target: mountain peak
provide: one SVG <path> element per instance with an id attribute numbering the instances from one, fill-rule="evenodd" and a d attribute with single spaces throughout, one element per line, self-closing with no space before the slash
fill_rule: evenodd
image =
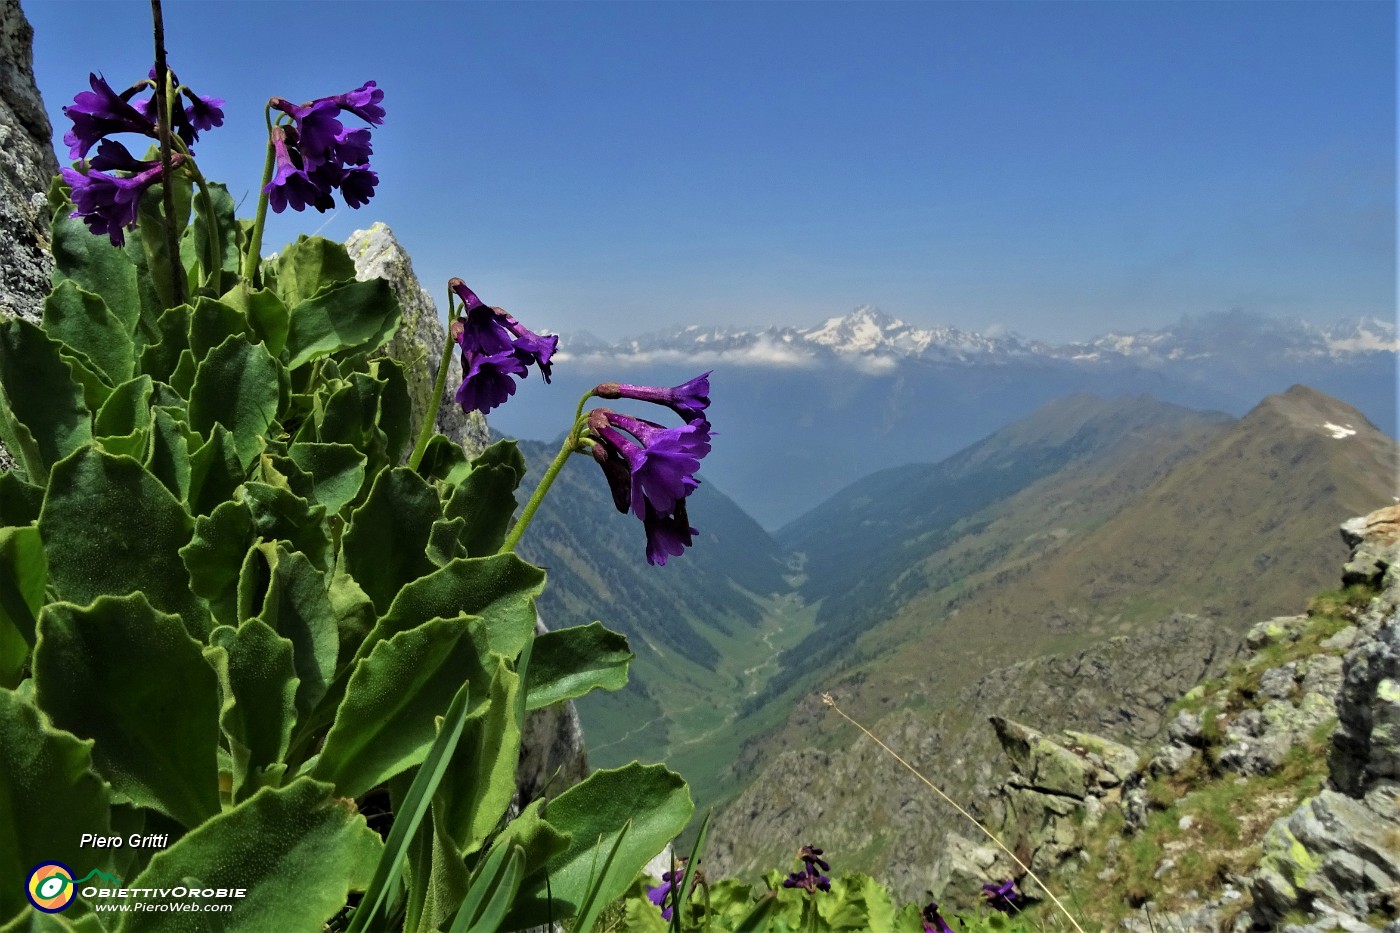
<path id="1" fill-rule="evenodd" d="M 1283 422 L 1293 429 L 1306 434 L 1319 434 L 1341 440 L 1362 434 L 1367 436 L 1379 433 L 1360 411 L 1348 404 L 1305 385 L 1295 385 L 1283 392 L 1269 396 L 1262 401 L 1241 420 L 1241 425 L 1252 425 L 1263 421 Z"/>
<path id="2" fill-rule="evenodd" d="M 806 340 L 840 350 L 857 352 L 877 349 L 888 343 L 888 337 L 893 332 L 909 329 L 905 323 L 885 313 L 873 305 L 866 304 L 858 307 L 845 316 L 829 318 L 820 325 L 802 333 Z"/>

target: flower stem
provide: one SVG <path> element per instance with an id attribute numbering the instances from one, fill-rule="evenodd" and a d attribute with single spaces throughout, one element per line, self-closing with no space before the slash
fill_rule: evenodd
<path id="1" fill-rule="evenodd" d="M 514 550 L 555 479 L 570 456 L 578 450 L 580 432 L 586 423 L 582 416 L 582 407 L 593 394 L 592 389 L 580 399 L 573 424 L 559 452 L 541 479 L 533 494 L 523 509 L 520 517 L 507 536 L 499 553 L 510 553 Z"/>
<path id="2" fill-rule="evenodd" d="M 275 162 L 275 151 L 272 138 L 272 127 L 271 108 L 270 103 L 265 109 L 265 121 L 268 131 L 268 142 L 264 170 L 259 190 L 259 198 L 253 225 L 250 231 L 247 252 L 244 258 L 243 273 L 244 284 L 247 289 L 254 287 L 261 259 L 260 252 L 268 205 L 268 196 L 266 189 L 272 178 Z"/>
<path id="3" fill-rule="evenodd" d="M 161 0 L 151 0 L 155 50 L 157 123 L 162 169 L 162 186 L 165 239 L 170 268 L 172 304 L 177 306 L 185 302 L 185 286 L 175 222 L 175 207 L 172 176 L 170 106 L 168 95 L 170 84 L 166 58 Z"/>
<path id="4" fill-rule="evenodd" d="M 433 393 L 416 443 L 408 463 L 409 468 L 417 471 L 427 446 L 433 434 L 437 416 L 445 390 L 447 377 L 455 344 L 449 323 L 447 335 L 437 371 Z M 449 307 L 448 321 L 453 317 L 453 294 L 450 288 L 448 299 Z"/>

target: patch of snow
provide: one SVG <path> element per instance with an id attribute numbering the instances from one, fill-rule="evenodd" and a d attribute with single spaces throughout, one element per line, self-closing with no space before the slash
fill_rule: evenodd
<path id="1" fill-rule="evenodd" d="M 1339 425 L 1329 422 L 1325 422 L 1322 427 L 1331 433 L 1331 436 L 1335 439 L 1341 439 L 1352 436 L 1357 434 L 1357 430 L 1350 425 Z"/>

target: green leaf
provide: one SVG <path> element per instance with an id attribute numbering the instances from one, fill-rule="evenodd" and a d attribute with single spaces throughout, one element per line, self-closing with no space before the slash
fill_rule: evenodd
<path id="1" fill-rule="evenodd" d="M 84 871 L 91 867 L 108 867 L 108 853 L 80 847 L 83 834 L 105 834 L 109 825 L 109 800 L 102 782 L 92 766 L 92 742 L 81 740 L 48 724 L 36 708 L 8 690 L 0 689 L 0 747 L 6 750 L 0 757 L 0 856 L 0 925 L 19 914 L 28 905 L 24 886 L 31 870 L 40 862 L 59 861 Z"/>
<path id="2" fill-rule="evenodd" d="M 293 307 L 333 284 L 355 279 L 356 273 L 354 263 L 344 245 L 324 238 L 301 235 L 297 241 L 285 247 L 280 253 L 276 262 L 278 293 L 288 307 Z"/>
<path id="3" fill-rule="evenodd" d="M 237 336 L 250 337 L 249 343 L 256 343 L 244 312 L 230 305 L 208 297 L 201 297 L 196 300 L 189 320 L 189 347 L 197 362 L 202 362 L 210 351 L 222 344 L 230 337 Z"/>
<path id="4" fill-rule="evenodd" d="M 221 424 L 232 433 L 241 464 L 246 467 L 260 451 L 260 438 L 275 420 L 280 407 L 286 400 L 281 383 L 280 366 L 263 345 L 251 343 L 246 336 L 235 335 L 229 337 L 209 353 L 198 366 L 190 396 L 190 415 L 192 428 L 207 436 L 215 423 Z"/>
<path id="5" fill-rule="evenodd" d="M 501 663 L 492 675 L 487 702 L 477 705 L 469 714 L 464 731 L 434 802 L 434 811 L 442 832 L 449 838 L 459 859 L 477 851 L 504 816 L 516 791 L 515 774 L 520 755 L 523 724 L 516 719 L 521 679 Z M 479 683 L 474 690 L 482 691 Z"/>
<path id="6" fill-rule="evenodd" d="M 686 826 L 694 809 L 685 781 L 662 765 L 644 766 L 634 763 L 618 769 L 597 771 L 548 803 L 548 822 L 571 837 L 569 848 L 548 863 L 554 915 L 574 913 L 583 902 L 596 868 L 602 863 L 630 818 L 631 826 L 615 858 L 615 862 L 598 895 L 605 903 L 621 895 L 637 872 Z M 551 895 L 541 880 L 531 879 L 516 901 L 509 922 L 524 926 L 541 923 L 549 916 Z"/>
<path id="7" fill-rule="evenodd" d="M 34 526 L 0 528 L 0 687 L 13 688 L 19 684 L 28 655 L 36 642 L 36 617 L 43 605 L 48 575 L 48 569 L 38 528 Z"/>
<path id="8" fill-rule="evenodd" d="M 779 906 L 776 892 L 771 892 L 764 896 L 746 917 L 735 927 L 735 933 L 763 933 L 768 929 Z"/>
<path id="9" fill-rule="evenodd" d="M 142 307 L 137 284 L 136 266 L 125 250 L 112 246 L 108 238 L 92 234 L 81 220 L 68 216 L 74 210 L 69 201 L 53 220 L 51 238 L 55 264 L 53 280 L 56 287 L 69 278 L 89 293 L 101 295 L 112 314 L 119 320 L 138 346 L 144 346 L 144 340 L 138 328 Z"/>
<path id="10" fill-rule="evenodd" d="M 255 534 L 269 541 L 287 541 L 291 549 L 304 553 L 318 569 L 330 569 L 332 549 L 324 524 L 325 507 L 296 496 L 286 488 L 259 482 L 246 482 L 243 488 L 243 496 L 253 516 Z"/>
<path id="11" fill-rule="evenodd" d="M 190 590 L 207 601 L 213 618 L 220 624 L 236 626 L 240 621 L 237 612 L 237 600 L 239 577 L 253 537 L 252 517 L 244 503 L 235 500 L 223 503 L 209 515 L 196 517 L 190 542 L 178 552 L 188 572 Z"/>
<path id="12" fill-rule="evenodd" d="M 49 335 L 83 354 L 105 378 L 109 385 L 116 385 L 131 378 L 135 361 L 135 349 L 127 324 L 112 314 L 102 296 L 84 290 L 75 281 L 67 280 L 60 283 L 44 301 L 43 326 Z"/>
<path id="13" fill-rule="evenodd" d="M 524 876 L 525 852 L 520 845 L 496 846 L 473 874 L 465 898 L 448 933 L 495 933 L 502 924 Z"/>
<path id="14" fill-rule="evenodd" d="M 440 434 L 434 434 L 430 439 L 418 468 L 418 473 L 429 481 L 440 481 L 454 487 L 470 473 L 471 467 L 460 444 Z"/>
<path id="15" fill-rule="evenodd" d="M 517 505 L 514 493 L 524 472 L 524 462 L 514 441 L 502 441 L 492 446 L 473 462 L 471 470 L 454 490 L 444 509 L 447 518 L 464 517 L 467 522 L 467 532 L 462 542 L 470 556 L 487 556 L 500 551 Z"/>
<path id="16" fill-rule="evenodd" d="M 526 563 L 514 554 L 502 554 L 490 557 L 455 560 L 403 588 L 365 641 L 362 654 L 376 642 L 435 618 L 452 618 L 460 613 L 482 617 L 488 650 L 508 658 L 517 656 L 533 636 L 536 617 L 534 600 L 543 590 L 545 576 L 543 571 Z"/>
<path id="17" fill-rule="evenodd" d="M 221 297 L 221 301 L 242 311 L 246 316 L 253 333 L 266 345 L 270 353 L 276 356 L 280 354 L 285 344 L 290 322 L 290 316 L 286 306 L 274 291 L 268 288 L 245 292 L 244 287 L 241 283 L 232 288 Z"/>
<path id="18" fill-rule="evenodd" d="M 169 382 L 180 361 L 182 352 L 189 349 L 189 317 L 192 310 L 189 305 L 182 304 L 161 313 L 156 322 L 157 342 L 145 346 L 140 355 L 140 371 L 161 382 Z"/>
<path id="19" fill-rule="evenodd" d="M 425 554 L 435 523 L 442 515 L 437 496 L 423 479 L 406 467 L 382 471 L 377 477 L 365 502 L 351 513 L 349 526 L 342 539 L 340 566 L 356 579 L 380 612 L 385 611 L 403 587 L 437 569 Z M 392 547 L 385 547 L 385 542 L 394 542 Z"/>
<path id="20" fill-rule="evenodd" d="M 60 598 L 84 605 L 103 595 L 143 591 L 155 608 L 180 615 L 193 636 L 202 640 L 210 629 L 208 610 L 189 588 L 189 580 L 179 552 L 190 540 L 193 520 L 160 481 L 131 458 L 109 456 L 90 447 L 82 449 L 55 466 L 39 521 L 52 584 Z"/>
<path id="21" fill-rule="evenodd" d="M 619 690 L 626 686 L 629 663 L 635 656 L 630 652 L 626 636 L 610 631 L 596 621 L 587 625 L 556 630 L 536 637 L 528 678 L 527 707 L 533 711 L 566 700 L 578 698 L 596 689 Z"/>
<path id="22" fill-rule="evenodd" d="M 26 482 L 13 472 L 0 472 L 0 526 L 25 526 L 37 520 L 43 503 L 44 488 Z"/>
<path id="23" fill-rule="evenodd" d="M 337 514 L 358 496 L 366 477 L 366 457 L 351 445 L 301 442 L 292 444 L 288 450 L 290 459 L 312 477 L 314 500 L 325 507 L 329 515 Z"/>
<path id="24" fill-rule="evenodd" d="M 61 345 L 27 320 L 15 318 L 0 324 L 0 426 L 0 433 L 9 449 L 31 480 L 41 483 L 47 480 L 52 465 L 91 439 L 91 414 L 85 403 L 82 391 L 59 352 Z"/>
<path id="25" fill-rule="evenodd" d="M 153 383 L 149 375 L 141 375 L 117 386 L 97 414 L 93 425 L 94 434 L 100 437 L 115 436 L 126 436 L 149 428 L 151 417 L 151 398 Z"/>
<path id="26" fill-rule="evenodd" d="M 290 324 L 285 348 L 289 354 L 288 368 L 293 369 L 318 358 L 345 351 L 369 351 L 377 348 L 390 338 L 398 327 L 401 315 L 399 301 L 390 286 L 383 278 L 363 281 L 346 281 L 318 292 L 315 296 L 290 307 Z"/>
<path id="27" fill-rule="evenodd" d="M 245 474 L 239 460 L 233 436 L 223 425 L 216 423 L 208 436 L 208 441 L 190 454 L 190 475 L 188 501 L 190 514 L 206 515 L 233 496 L 235 489 L 243 483 Z"/>
<path id="28" fill-rule="evenodd" d="M 624 878 L 620 876 L 618 856 L 633 825 L 629 819 L 623 823 L 621 829 L 614 837 L 601 864 L 594 864 L 590 881 L 579 902 L 572 929 L 578 933 L 590 933 L 602 908 L 617 897 L 606 897 L 603 892 L 612 890 L 620 885 L 624 890 L 634 873 Z"/>
<path id="29" fill-rule="evenodd" d="M 268 580 L 261 610 L 256 618 L 290 641 L 294 651 L 294 669 L 299 681 L 295 696 L 295 706 L 299 716 L 308 716 L 325 694 L 335 674 L 339 644 L 336 609 L 328 592 L 327 575 L 315 568 L 304 554 L 288 551 L 283 544 L 261 543 L 255 548 L 267 565 Z"/>
<path id="30" fill-rule="evenodd" d="M 189 494 L 191 467 L 188 438 L 184 425 L 180 423 L 163 407 L 155 410 L 150 430 L 150 442 L 144 462 L 146 469 L 164 485 L 177 500 L 185 501 Z"/>
<path id="31" fill-rule="evenodd" d="M 406 856 L 413 844 L 436 790 L 448 767 L 461 734 L 468 710 L 469 685 L 464 683 L 456 692 L 443 717 L 436 736 L 404 799 L 396 808 L 396 816 L 370 885 L 351 919 L 347 933 L 365 933 L 383 922 L 392 902 L 391 890 L 396 889 Z"/>
<path id="32" fill-rule="evenodd" d="M 232 912 L 218 914 L 218 929 L 235 933 L 292 930 L 319 930 L 345 903 L 350 891 L 362 889 L 368 882 L 384 847 L 350 801 L 337 798 L 330 786 L 303 777 L 282 788 L 266 788 L 194 830 L 152 858 L 148 868 L 127 885 L 133 888 L 170 888 L 195 883 L 202 887 L 243 889 L 247 896 L 230 899 Z M 183 933 L 190 929 L 191 914 L 132 912 L 122 915 L 119 933 Z"/>
<path id="33" fill-rule="evenodd" d="M 200 644 L 190 637 L 179 617 L 156 611 L 141 593 L 123 597 L 103 596 L 85 608 L 65 602 L 47 604 L 39 616 L 34 671 L 38 703 L 59 727 L 96 741 L 93 756 L 99 770 L 115 789 L 139 805 L 152 807 L 193 828 L 219 811 L 217 761 L 219 700 L 217 677 L 203 658 Z"/>
<path id="34" fill-rule="evenodd" d="M 415 438 L 412 402 L 403 366 L 397 359 L 381 358 L 370 362 L 370 375 L 382 382 L 383 386 L 379 393 L 378 425 L 385 435 L 385 452 L 390 465 L 399 465 L 407 459 L 411 444 Z"/>
<path id="35" fill-rule="evenodd" d="M 293 644 L 262 621 L 253 618 L 239 627 L 219 626 L 211 635 L 211 648 L 206 650 L 221 681 L 223 702 L 219 721 L 231 749 L 234 766 L 234 800 L 250 797 L 249 775 L 280 762 L 287 751 L 296 718 L 295 699 L 297 685 Z"/>
<path id="36" fill-rule="evenodd" d="M 25 911 L 21 912 L 11 923 L 0 926 L 0 933 L 105 933 L 106 929 L 98 918 L 98 914 L 91 912 L 75 915 L 67 913 L 56 914 L 42 913 L 29 906 Z"/>
<path id="37" fill-rule="evenodd" d="M 524 884 L 543 889 L 547 887 L 549 865 L 569 850 L 571 838 L 542 817 L 542 813 L 546 802 L 543 797 L 532 802 L 498 834 L 492 844 L 492 848 L 519 845 L 525 852 Z"/>
<path id="38" fill-rule="evenodd" d="M 345 796 L 357 796 L 422 761 L 435 737 L 434 719 L 464 682 L 474 684 L 471 711 L 483 702 L 493 673 L 478 655 L 475 643 L 479 620 L 460 618 L 436 619 L 378 644 L 368 656 L 357 663 L 313 773 L 319 779 L 333 781 Z"/>

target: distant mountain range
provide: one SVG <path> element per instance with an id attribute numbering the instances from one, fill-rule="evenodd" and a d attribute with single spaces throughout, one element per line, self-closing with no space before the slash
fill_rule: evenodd
<path id="1" fill-rule="evenodd" d="M 559 434 L 578 395 L 602 380 L 669 386 L 712 369 L 712 420 L 718 437 L 704 470 L 764 527 L 774 531 L 850 483 L 883 468 L 941 460 L 1059 398 L 1081 392 L 1107 397 L 1146 394 L 1165 402 L 1240 416 L 1261 398 L 1301 382 L 1356 406 L 1369 420 L 1395 433 L 1397 335 L 1394 323 L 1369 319 L 1324 327 L 1237 311 L 1187 317 L 1163 330 L 1110 334 L 1085 343 L 1055 345 L 1010 335 L 984 335 L 949 327 L 920 329 L 864 306 L 810 328 L 687 328 L 608 343 L 583 335 L 564 335 L 552 386 L 527 385 L 491 421 L 509 436 L 544 438 Z"/>
<path id="2" fill-rule="evenodd" d="M 1249 350 L 1296 359 L 1345 359 L 1372 352 L 1395 353 L 1400 347 L 1395 324 L 1377 319 L 1348 320 L 1323 327 L 1304 322 L 1237 312 L 1187 317 L 1165 330 L 1109 334 L 1085 343 L 1052 344 L 1009 334 L 990 336 L 948 326 L 921 330 L 868 305 L 862 305 L 843 317 L 833 317 L 811 328 L 773 327 L 754 329 L 691 326 L 610 343 L 587 334 L 571 335 L 559 357 L 560 361 L 629 358 L 666 359 L 703 365 L 730 363 L 788 366 L 816 365 L 834 357 L 858 369 L 880 372 L 897 359 L 985 364 L 1027 357 L 1100 363 L 1126 360 L 1157 364 L 1239 354 L 1241 337 L 1250 339 Z"/>

